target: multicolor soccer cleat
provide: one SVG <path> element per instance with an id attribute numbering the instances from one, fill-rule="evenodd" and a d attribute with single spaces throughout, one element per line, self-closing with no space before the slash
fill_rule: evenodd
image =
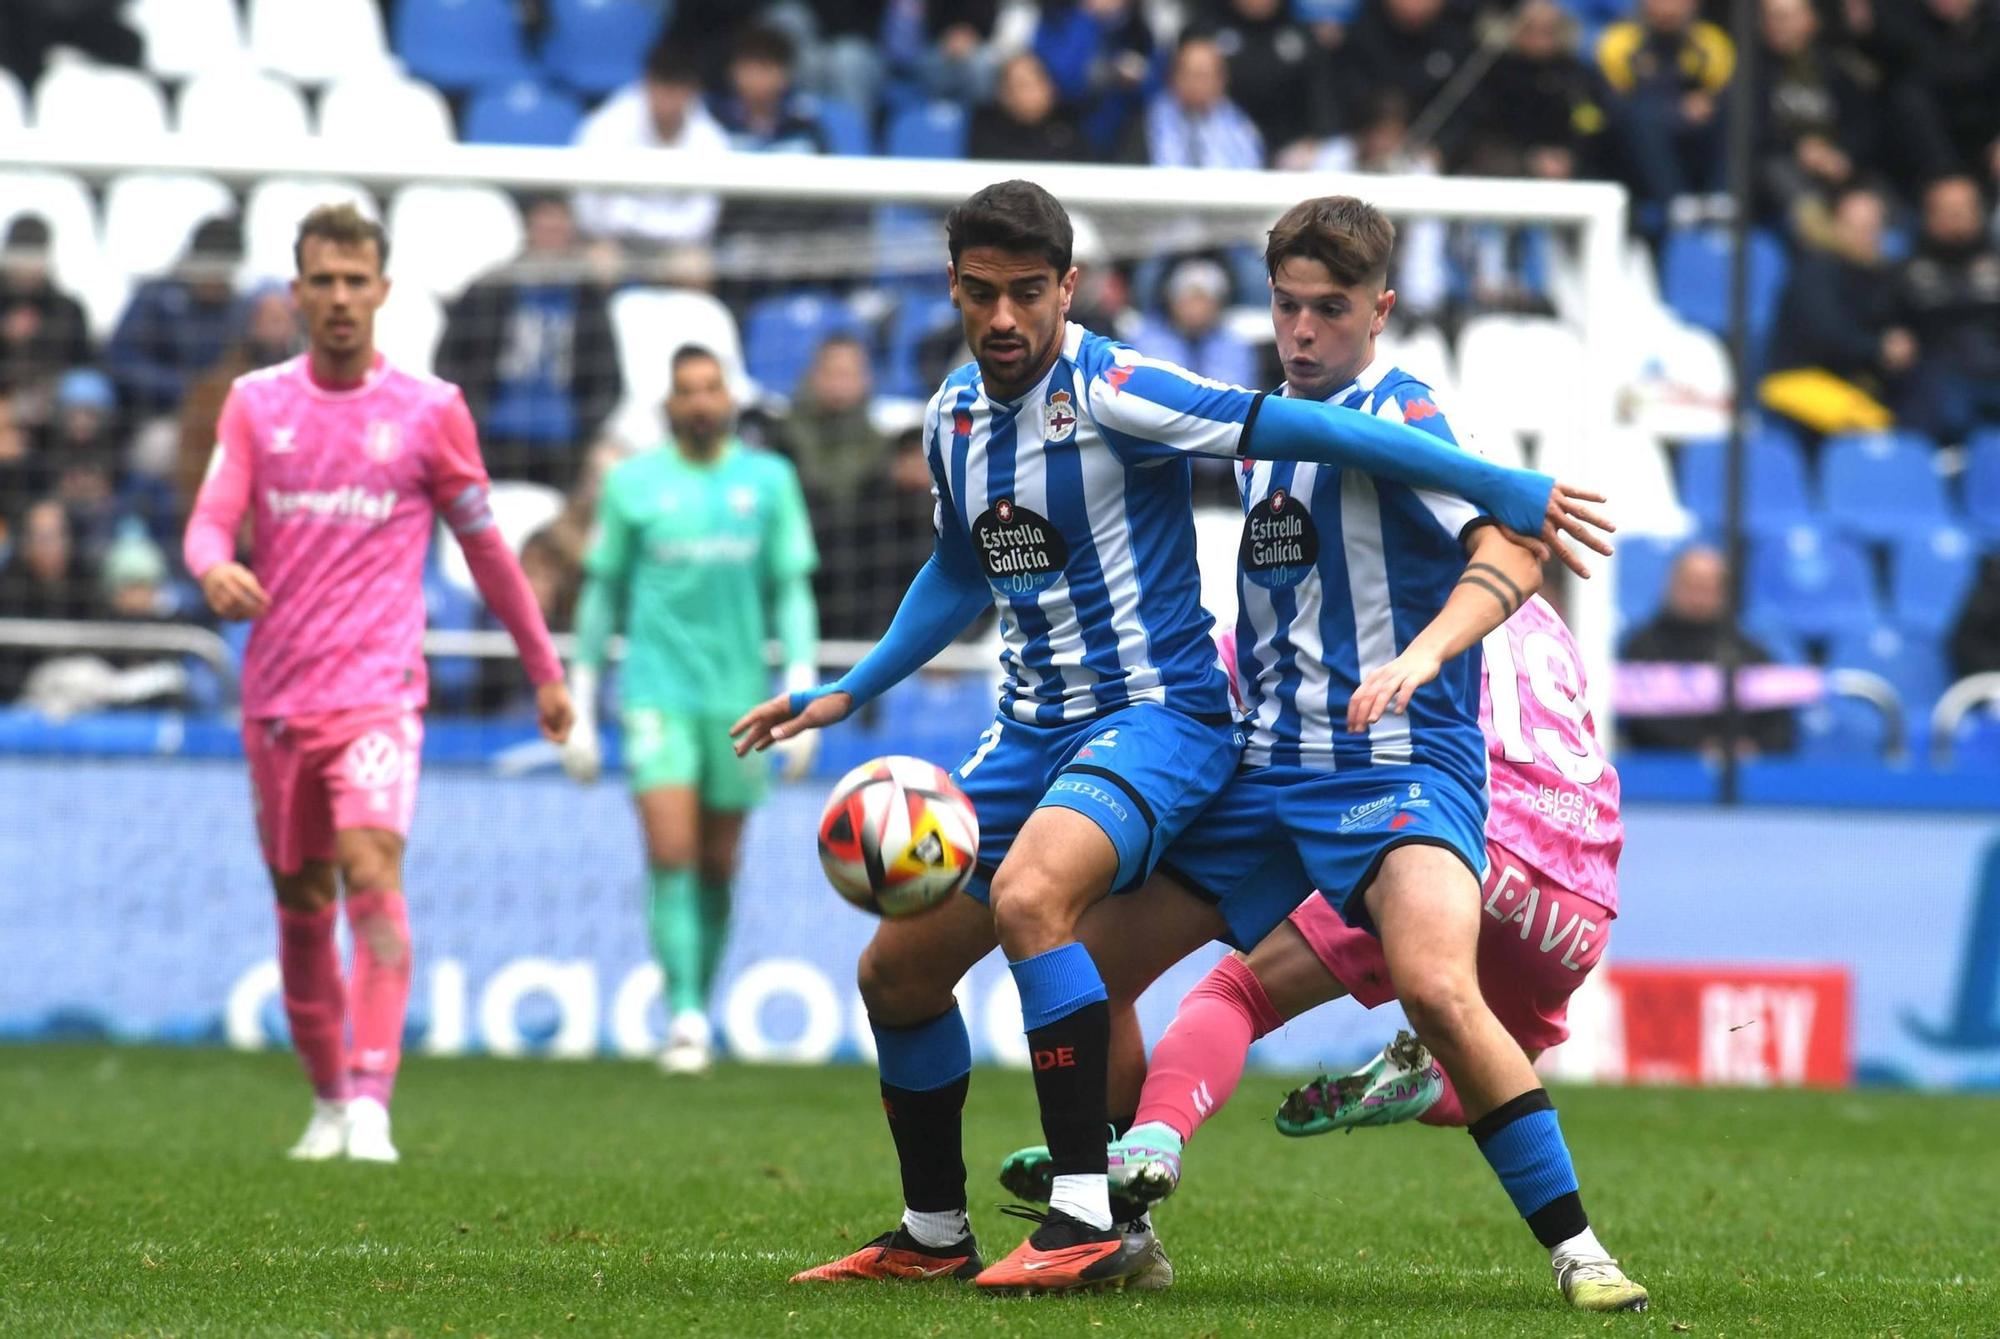
<path id="1" fill-rule="evenodd" d="M 983 1266 L 973 1237 L 969 1234 L 950 1246 L 933 1248 L 920 1243 L 900 1224 L 846 1257 L 800 1272 L 791 1278 L 792 1283 L 876 1281 L 900 1281 L 917 1282 L 948 1279 L 962 1280 L 977 1277 Z"/>
<path id="2" fill-rule="evenodd" d="M 1592 1312 L 1645 1311 L 1649 1303 L 1649 1294 L 1644 1287 L 1625 1276 L 1615 1260 L 1607 1257 L 1585 1258 L 1557 1256 L 1550 1261 L 1556 1280 L 1566 1301 L 1574 1308 Z"/>
<path id="3" fill-rule="evenodd" d="M 1155 1236 L 1148 1213 L 1134 1219 L 1120 1222 L 1118 1226 L 1125 1236 L 1128 1245 L 1142 1254 L 1141 1266 L 1126 1281 L 1125 1288 L 1130 1291 L 1161 1291 L 1170 1288 L 1174 1280 L 1173 1266 L 1162 1245 Z"/>
<path id="4" fill-rule="evenodd" d="M 1148 1206 L 1172 1194 L 1181 1175 L 1179 1138 L 1166 1127 L 1141 1125 L 1107 1146 L 1107 1174 L 1114 1219 L 1123 1221 L 1141 1216 Z M 1020 1149 L 1005 1157 L 998 1177 L 1002 1186 L 1017 1197 L 1036 1203 L 1047 1203 L 1052 1193 L 1053 1171 L 1045 1144 Z"/>
<path id="5" fill-rule="evenodd" d="M 1437 1102 L 1443 1093 L 1444 1073 L 1413 1034 L 1405 1031 L 1361 1068 L 1339 1077 L 1324 1074 L 1285 1095 L 1274 1121 L 1279 1133 L 1300 1137 L 1370 1126 L 1390 1125 L 1416 1119 Z"/>
<path id="6" fill-rule="evenodd" d="M 1029 1237 L 1004 1259 L 982 1271 L 974 1280 L 977 1287 L 992 1292 L 1030 1294 L 1120 1290 L 1155 1268 L 1154 1246 L 1150 1233 L 1130 1237 L 1120 1225 L 1098 1230 L 1059 1210 L 1038 1211 L 1012 1206 L 1003 1211 L 1039 1224 Z"/>

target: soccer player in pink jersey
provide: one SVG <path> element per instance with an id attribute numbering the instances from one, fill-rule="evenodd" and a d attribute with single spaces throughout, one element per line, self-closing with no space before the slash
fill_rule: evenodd
<path id="1" fill-rule="evenodd" d="M 416 792 L 427 677 L 420 645 L 426 617 L 421 582 L 430 536 L 440 515 L 455 533 L 483 597 L 511 633 L 535 690 L 540 729 L 553 741 L 565 738 L 573 715 L 559 660 L 525 577 L 494 523 L 473 423 L 457 386 L 392 366 L 374 347 L 374 316 L 388 294 L 386 233 L 351 206 L 325 206 L 305 216 L 296 239 L 293 293 L 309 334 L 306 354 L 236 380 L 221 413 L 216 449 L 185 535 L 184 558 L 217 616 L 254 621 L 243 668 L 243 731 L 261 844 L 276 896 L 283 1000 L 292 1036 L 315 1095 L 313 1114 L 291 1157 L 396 1162 L 387 1113 L 398 1065 L 411 971 L 411 949 L 400 868 Z M 353 970 L 344 984 L 335 939 L 336 873 L 353 937 Z M 246 512 L 252 516 L 251 560 L 236 560 L 236 538 Z"/>

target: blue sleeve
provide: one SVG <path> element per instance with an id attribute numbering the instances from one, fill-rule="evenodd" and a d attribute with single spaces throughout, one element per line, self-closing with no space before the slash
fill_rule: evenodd
<path id="1" fill-rule="evenodd" d="M 887 632 L 860 662 L 834 683 L 792 697 L 794 713 L 812 699 L 834 692 L 850 693 L 856 708 L 878 696 L 925 665 L 956 638 L 991 602 L 990 587 L 979 571 L 970 549 L 950 536 L 941 534 L 933 553 L 920 570 L 902 600 Z"/>
<path id="2" fill-rule="evenodd" d="M 1115 452 L 1130 465 L 1194 455 L 1235 456 L 1244 430 L 1261 393 L 1208 379 L 1172 363 L 1134 355 L 1122 349 L 1088 381 L 1087 409 Z"/>

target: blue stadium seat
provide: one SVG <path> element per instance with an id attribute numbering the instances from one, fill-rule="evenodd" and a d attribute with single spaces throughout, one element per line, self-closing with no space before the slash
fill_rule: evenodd
<path id="1" fill-rule="evenodd" d="M 527 62 L 513 6 L 508 0 L 400 0 L 394 8 L 393 46 L 410 75 L 452 92 L 516 78 L 527 72 Z"/>
<path id="2" fill-rule="evenodd" d="M 1747 527 L 1757 533 L 1775 533 L 1812 520 L 1814 511 L 1803 453 L 1788 434 L 1760 431 L 1748 444 L 1744 507 Z M 1726 443 L 1719 440 L 1689 442 L 1678 450 L 1681 503 L 1710 530 L 1719 530 L 1723 524 L 1726 499 Z"/>
<path id="3" fill-rule="evenodd" d="M 764 299 L 748 309 L 743 332 L 748 372 L 765 390 L 788 396 L 793 394 L 820 343 L 832 334 L 861 334 L 862 323 L 852 310 L 832 297 L 807 292 Z"/>
<path id="4" fill-rule="evenodd" d="M 1659 609 L 1675 558 L 1686 541 L 1648 536 L 1620 536 L 1617 541 L 1614 574 L 1616 602 L 1622 631 L 1629 632 L 1649 622 Z"/>
<path id="5" fill-rule="evenodd" d="M 1944 523 L 1951 512 L 1942 480 L 1936 469 L 1936 451 L 1925 439 L 1905 434 L 1884 433 L 1835 437 L 1826 444 L 1821 462 L 1821 493 L 1828 518 L 1838 527 L 1867 541 L 1886 542 L 1921 533 Z"/>
<path id="6" fill-rule="evenodd" d="M 1862 632 L 1846 635 L 1834 641 L 1828 657 L 1828 667 L 1862 670 L 1880 675 L 1897 690 L 1913 728 L 1921 725 L 1950 681 L 1950 672 L 1940 640 L 1885 624 Z"/>
<path id="7" fill-rule="evenodd" d="M 2000 540 L 2000 426 L 1977 429 L 1967 443 L 1966 466 L 1963 480 L 1964 500 L 1967 515 L 1974 529 L 1989 541 Z"/>
<path id="8" fill-rule="evenodd" d="M 549 146 L 566 146 L 572 142 L 584 112 L 580 103 L 568 94 L 531 79 L 520 79 L 479 89 L 470 100 L 464 112 L 463 141 L 473 143 Z"/>
<path id="9" fill-rule="evenodd" d="M 2000 771 L 2000 707 L 1990 706 L 1969 712 L 1960 721 L 1954 733 L 1953 760 L 1958 770 Z"/>
<path id="10" fill-rule="evenodd" d="M 1890 570 L 1891 606 L 1896 624 L 1915 633 L 1940 636 L 1948 633 L 1956 622 L 1965 599 L 1977 575 L 1981 552 L 1971 535 L 1956 528 L 1941 526 L 1925 534 L 1912 535 L 1892 548 Z"/>
<path id="11" fill-rule="evenodd" d="M 1850 697 L 1833 697 L 1798 711 L 1798 757 L 1804 761 L 1858 763 L 1881 761 L 1888 738 L 1889 725 L 1881 710 L 1869 702 Z"/>
<path id="12" fill-rule="evenodd" d="M 920 350 L 926 338 L 941 330 L 959 328 L 959 314 L 949 298 L 910 296 L 898 306 L 889 328 L 885 363 L 880 380 L 883 394 L 926 400 L 937 387 L 925 383 L 920 364 Z M 1619 547 L 1621 556 L 1625 550 L 1622 543 Z"/>
<path id="13" fill-rule="evenodd" d="M 964 158 L 967 128 L 965 110 L 954 102 L 934 101 L 895 114 L 889 122 L 885 139 L 886 152 L 891 157 L 958 159 Z"/>
<path id="14" fill-rule="evenodd" d="M 548 32 L 540 52 L 541 64 L 550 77 L 585 95 L 605 95 L 639 78 L 647 50 L 652 46 L 667 18 L 666 6 L 646 0 L 550 0 Z"/>
<path id="15" fill-rule="evenodd" d="M 1870 629 L 1883 620 L 1867 555 L 1849 539 L 1828 535 L 1813 526 L 1796 526 L 1780 534 L 1759 537 L 1752 546 L 1746 584 L 1748 618 L 1780 627 L 1806 638 L 1837 637 Z"/>
<path id="16" fill-rule="evenodd" d="M 1730 303 L 1731 239 L 1729 231 L 1715 226 L 1674 230 L 1667 239 L 1662 260 L 1662 295 L 1669 306 L 1684 319 L 1726 338 L 1729 327 Z M 1788 275 L 1789 263 L 1782 241 L 1759 229 L 1749 234 L 1748 315 L 1753 363 L 1761 362 L 1762 350 Z"/>
<path id="17" fill-rule="evenodd" d="M 826 136 L 828 152 L 836 155 L 867 156 L 874 154 L 873 132 L 865 112 L 851 103 L 840 98 L 817 98 L 811 100 L 812 113 Z"/>

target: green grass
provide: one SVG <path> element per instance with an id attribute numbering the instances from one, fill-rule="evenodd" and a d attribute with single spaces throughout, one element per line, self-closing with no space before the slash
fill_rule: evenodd
<path id="1" fill-rule="evenodd" d="M 1283 1083 L 1259 1074 L 1193 1148 L 1187 1188 L 1157 1216 L 1180 1277 L 1168 1294 L 1041 1299 L 986 1299 L 959 1285 L 794 1288 L 785 1277 L 883 1231 L 897 1211 L 893 1161 L 868 1071 L 726 1068 L 705 1081 L 671 1081 L 640 1065 L 412 1060 L 396 1108 L 402 1166 L 290 1165 L 280 1155 L 305 1117 L 304 1089 L 289 1056 L 93 1048 L 0 1048 L 0 1335 L 1015 1335 L 1794 1336 L 2000 1334 L 2000 1103 L 1916 1095 L 1573 1090 L 1558 1095 L 1600 1233 L 1656 1298 L 1645 1316 L 1585 1317 L 1562 1310 L 1539 1252 L 1463 1134 L 1412 1127 L 1293 1143 L 1273 1135 L 1265 1119 Z M 1005 1150 L 1038 1139 L 1026 1075 L 981 1072 L 967 1118 L 975 1222 L 990 1257 L 1014 1245 L 1020 1224 L 999 1214 L 992 1170 Z"/>

